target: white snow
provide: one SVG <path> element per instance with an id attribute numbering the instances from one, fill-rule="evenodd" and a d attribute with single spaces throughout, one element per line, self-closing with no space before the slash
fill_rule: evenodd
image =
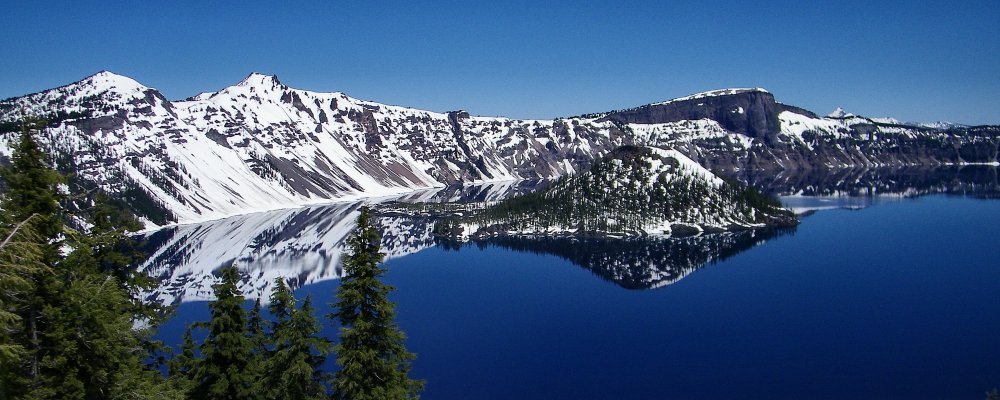
<path id="1" fill-rule="evenodd" d="M 770 93 L 766 90 L 758 87 L 759 88 L 734 88 L 715 90 L 698 93 L 661 102 L 653 103 L 650 105 L 663 105 L 678 102 L 713 97 L 740 94 L 750 92 L 755 92 Z"/>

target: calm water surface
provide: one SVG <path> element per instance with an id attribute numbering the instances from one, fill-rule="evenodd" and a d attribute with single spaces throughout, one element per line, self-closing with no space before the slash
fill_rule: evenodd
<path id="1" fill-rule="evenodd" d="M 888 202 L 857 210 L 827 209 L 805 218 L 799 228 L 697 269 L 671 284 L 653 289 L 627 289 L 607 276 L 543 251 L 521 252 L 502 247 L 468 245 L 456 250 L 433 247 L 389 261 L 388 282 L 397 287 L 398 321 L 408 336 L 407 347 L 418 354 L 411 376 L 427 380 L 425 399 L 682 398 L 711 399 L 754 398 L 788 399 L 897 398 L 983 398 L 984 391 L 1000 385 L 1000 201 L 960 197 L 932 196 Z M 209 318 L 204 302 L 185 302 L 159 335 L 169 343 L 179 343 L 184 324 Z M 296 293 L 322 303 L 332 300 L 339 281 L 334 279 L 303 286 Z M 326 335 L 335 337 L 335 329 L 326 327 Z"/>

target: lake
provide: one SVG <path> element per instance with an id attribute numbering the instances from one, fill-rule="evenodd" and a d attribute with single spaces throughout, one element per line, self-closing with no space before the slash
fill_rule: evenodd
<path id="1" fill-rule="evenodd" d="M 408 337 L 407 348 L 418 354 L 411 376 L 427 380 L 424 399 L 512 398 L 775 398 L 786 399 L 813 398 L 978 398 L 1000 384 L 1000 202 L 971 196 L 929 195 L 913 198 L 898 195 L 815 198 L 792 193 L 785 202 L 801 211 L 814 209 L 795 230 L 710 235 L 683 239 L 629 241 L 509 240 L 459 245 L 434 241 L 425 222 L 384 218 L 383 249 L 389 253 L 387 282 L 397 287 L 391 298 L 398 303 L 398 321 Z M 324 315 L 338 285 L 340 251 L 358 206 L 346 204 L 244 216 L 205 224 L 176 227 L 150 236 L 154 255 L 145 267 L 165 285 L 149 298 L 178 305 L 177 315 L 162 327 L 159 338 L 176 345 L 186 323 L 208 319 L 206 304 L 215 267 L 234 262 L 247 273 L 242 288 L 251 298 L 267 294 L 274 276 L 289 277 L 300 298 L 310 294 Z M 335 330 L 327 324 L 326 336 L 335 337 Z"/>

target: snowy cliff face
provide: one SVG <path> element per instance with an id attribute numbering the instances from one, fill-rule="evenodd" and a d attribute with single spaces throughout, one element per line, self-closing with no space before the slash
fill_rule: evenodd
<path id="1" fill-rule="evenodd" d="M 708 168 L 728 171 L 755 170 L 771 174 L 786 170 L 799 170 L 825 168 L 902 166 L 974 163 L 996 163 L 1000 146 L 1000 127 L 921 124 L 906 124 L 890 118 L 867 118 L 846 113 L 841 109 L 824 118 L 800 108 L 776 102 L 772 94 L 761 88 L 712 91 L 630 109 L 590 115 L 600 121 L 609 121 L 628 133 L 637 144 L 672 146 Z"/>
<path id="2" fill-rule="evenodd" d="M 39 139 L 63 172 L 73 172 L 75 191 L 100 188 L 144 218 L 148 226 L 209 220 L 237 214 L 364 197 L 393 195 L 417 189 L 463 183 L 550 179 L 588 169 L 594 159 L 621 145 L 671 146 L 705 166 L 724 169 L 791 169 L 838 165 L 929 164 L 948 162 L 996 162 L 998 127 L 951 127 L 944 129 L 887 124 L 864 118 L 821 118 L 805 110 L 775 102 L 771 94 L 761 89 L 730 89 L 703 93 L 632 109 L 553 120 L 521 120 L 472 116 L 464 112 L 438 113 L 359 100 L 340 93 L 321 93 L 289 88 L 272 76 L 252 74 L 236 85 L 181 101 L 169 101 L 157 91 L 126 77 L 103 71 L 81 81 L 47 91 L 0 101 L 0 131 L 15 132 L 21 112 L 46 118 L 50 122 Z M 0 137 L 0 156 L 9 156 L 13 134 Z"/>

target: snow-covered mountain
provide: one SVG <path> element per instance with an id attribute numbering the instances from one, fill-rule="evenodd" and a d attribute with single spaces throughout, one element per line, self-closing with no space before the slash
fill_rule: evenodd
<path id="1" fill-rule="evenodd" d="M 841 107 L 837 107 L 836 109 L 827 115 L 827 117 L 832 118 L 847 118 L 852 117 L 855 115 L 850 113 L 849 113 Z"/>
<path id="2" fill-rule="evenodd" d="M 555 178 L 588 168 L 596 158 L 621 145 L 650 145 L 672 147 L 707 167 L 728 170 L 774 170 L 842 166 L 996 162 L 1000 131 L 996 126 L 940 129 L 882 123 L 864 118 L 821 118 L 808 111 L 779 103 L 764 89 L 729 89 L 707 92 L 630 109 L 551 120 L 524 120 L 473 116 L 461 111 L 442 113 L 388 105 L 353 98 L 341 93 L 322 93 L 286 87 L 276 77 L 253 73 L 238 84 L 180 101 L 168 101 L 162 94 L 127 77 L 103 71 L 80 81 L 50 90 L 0 101 L 0 132 L 14 132 L 22 112 L 49 119 L 40 140 L 60 169 L 73 175 L 73 190 L 101 189 L 145 219 L 148 226 L 209 220 L 243 213 L 374 196 L 388 196 L 419 189 L 455 184 Z M 9 156 L 13 134 L 0 137 L 0 156 Z"/>

